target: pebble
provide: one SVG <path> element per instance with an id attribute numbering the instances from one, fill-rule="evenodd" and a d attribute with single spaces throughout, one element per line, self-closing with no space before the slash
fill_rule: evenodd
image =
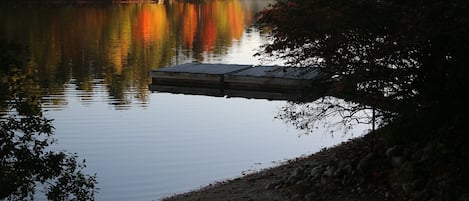
<path id="1" fill-rule="evenodd" d="M 393 167 L 398 167 L 402 165 L 403 159 L 402 157 L 392 157 L 391 159 L 391 163 Z"/>
<path id="2" fill-rule="evenodd" d="M 274 189 L 277 190 L 283 187 L 283 185 L 281 184 L 279 184 L 275 186 Z"/>
<path id="3" fill-rule="evenodd" d="M 410 192 L 414 189 L 414 185 L 410 183 L 405 183 L 401 185 L 402 190 L 406 193 L 412 193 Z"/>
<path id="4" fill-rule="evenodd" d="M 273 189 L 275 187 L 276 183 L 270 183 L 266 185 L 265 188 L 267 190 Z"/>
<path id="5" fill-rule="evenodd" d="M 297 185 L 301 185 L 305 184 L 305 181 L 303 180 L 299 180 L 294 184 Z"/>
<path id="6" fill-rule="evenodd" d="M 399 155 L 400 150 L 399 149 L 397 145 L 396 145 L 392 147 L 387 149 L 385 153 L 387 157 L 391 157 Z"/>
<path id="7" fill-rule="evenodd" d="M 296 167 L 292 173 L 292 176 L 299 176 L 303 171 L 303 169 L 302 169 L 298 167 L 297 169 Z"/>
<path id="8" fill-rule="evenodd" d="M 293 175 L 289 177 L 286 181 L 286 183 L 291 184 L 293 184 L 297 182 L 298 180 L 298 176 Z"/>
<path id="9" fill-rule="evenodd" d="M 374 154 L 372 153 L 367 154 L 363 159 L 361 159 L 357 166 L 357 170 L 364 172 L 367 169 L 371 166 L 371 162 L 373 157 L 374 157 Z"/>
<path id="10" fill-rule="evenodd" d="M 311 167 L 317 167 L 320 163 L 316 161 L 310 161 L 309 164 Z"/>
<path id="11" fill-rule="evenodd" d="M 326 170 L 325 172 L 324 170 L 323 176 L 330 177 L 332 177 L 335 171 L 335 167 L 333 166 L 328 166 Z"/>
<path id="12" fill-rule="evenodd" d="M 304 198 L 308 201 L 313 201 L 316 196 L 317 195 L 313 192 L 311 193 L 309 193 L 304 196 Z"/>
<path id="13" fill-rule="evenodd" d="M 310 171 L 310 174 L 312 178 L 317 178 L 318 175 L 322 173 L 322 168 L 318 166 L 314 168 Z"/>

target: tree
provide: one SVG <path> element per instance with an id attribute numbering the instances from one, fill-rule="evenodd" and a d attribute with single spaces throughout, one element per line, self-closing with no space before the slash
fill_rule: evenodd
<path id="1" fill-rule="evenodd" d="M 310 0 L 306 1 L 292 0 L 287 1 L 283 0 L 260 12 L 259 24 L 272 26 L 272 42 L 263 46 L 263 51 L 258 55 L 283 59 L 288 65 L 301 66 L 313 66 L 321 68 L 323 79 L 335 83 L 335 94 L 374 106 L 382 110 L 385 122 L 403 116 L 415 116 L 415 111 L 429 111 L 465 108 L 468 101 L 467 95 L 461 92 L 467 89 L 469 85 L 466 78 L 469 74 L 469 25 L 468 1 L 454 1 L 450 3 L 439 0 L 405 1 L 393 0 L 378 1 L 370 0 L 339 0 L 335 1 L 319 0 Z M 465 114 L 456 112 L 449 115 L 457 119 Z"/>
<path id="2" fill-rule="evenodd" d="M 271 26 L 271 42 L 265 45 L 259 55 L 269 58 L 278 58 L 293 66 L 311 66 L 321 68 L 322 79 L 332 84 L 329 94 L 367 105 L 377 109 L 382 122 L 378 131 L 385 147 L 371 152 L 382 154 L 397 147 L 402 151 L 399 164 L 386 168 L 386 173 L 379 179 L 387 179 L 403 200 L 467 200 L 469 186 L 467 170 L 469 158 L 469 150 L 466 145 L 469 139 L 469 123 L 466 112 L 469 99 L 466 92 L 469 86 L 469 2 L 461 0 L 448 2 L 440 0 L 421 0 L 413 1 L 391 0 L 306 0 L 281 0 L 260 13 L 259 24 Z M 352 112 L 366 109 L 366 105 L 342 109 L 339 105 L 332 103 L 318 107 L 287 106 L 279 117 L 298 126 L 315 125 L 307 120 L 317 121 L 321 117 L 336 111 Z M 377 158 L 380 164 L 389 164 L 386 158 Z M 355 118 L 347 115 L 346 122 Z M 385 167 L 374 167 L 381 171 Z"/>
<path id="3" fill-rule="evenodd" d="M 8 111 L 0 119 L 0 199 L 19 200 L 34 200 L 35 193 L 40 186 L 44 187 L 44 192 L 49 200 L 94 200 L 94 194 L 96 190 L 96 177 L 82 173 L 85 166 L 84 162 L 79 164 L 76 155 L 63 152 L 48 151 L 48 146 L 54 142 L 52 120 L 42 116 L 39 97 L 27 96 L 24 92 L 23 84 L 29 77 L 24 67 L 25 51 L 24 47 L 14 44 L 6 44 L 0 43 L 0 100 L 2 104 L 2 111 Z"/>

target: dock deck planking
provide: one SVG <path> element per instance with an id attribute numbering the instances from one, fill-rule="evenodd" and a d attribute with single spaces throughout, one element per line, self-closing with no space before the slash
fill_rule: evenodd
<path id="1" fill-rule="evenodd" d="M 214 64 L 192 63 L 178 65 L 159 69 L 150 72 L 152 79 L 152 83 L 149 90 L 156 91 L 182 93 L 191 94 L 191 92 L 197 94 L 205 94 L 213 96 L 233 96 L 260 97 L 270 99 L 283 99 L 283 97 L 288 97 L 285 99 L 295 99 L 302 95 L 303 92 L 316 87 L 319 75 L 319 68 L 306 68 L 273 66 L 259 66 L 228 64 Z"/>

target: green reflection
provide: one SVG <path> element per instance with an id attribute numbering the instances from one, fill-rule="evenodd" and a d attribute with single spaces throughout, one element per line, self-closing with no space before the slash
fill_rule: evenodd
<path id="1" fill-rule="evenodd" d="M 38 66 L 36 78 L 40 83 L 40 87 L 49 89 L 48 95 L 64 95 L 64 86 L 73 78 L 72 84 L 76 85 L 76 89 L 92 94 L 96 80 L 104 80 L 112 104 L 125 105 L 135 101 L 146 103 L 148 96 L 147 86 L 152 82 L 148 74 L 150 70 L 178 63 L 194 60 L 203 61 L 226 54 L 227 50 L 243 35 L 245 28 L 251 24 L 255 12 L 262 8 L 269 1 L 242 1 L 230 0 L 226 1 L 167 1 L 157 4 L 119 4 L 95 6 L 40 6 L 0 7 L 0 40 L 20 42 L 31 48 L 31 65 Z M 52 104 L 66 104 L 66 102 L 56 99 Z"/>

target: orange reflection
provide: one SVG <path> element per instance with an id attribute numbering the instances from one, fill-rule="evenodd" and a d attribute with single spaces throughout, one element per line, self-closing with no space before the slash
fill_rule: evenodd
<path id="1" fill-rule="evenodd" d="M 216 3 L 213 4 L 213 6 L 209 5 L 204 6 L 202 12 L 202 24 L 203 22 L 202 34 L 204 43 L 203 44 L 203 50 L 205 51 L 209 51 L 213 45 L 215 41 L 217 34 L 217 28 L 214 22 L 215 18 L 212 14 Z"/>
<path id="2" fill-rule="evenodd" d="M 150 28 L 151 22 L 150 24 L 151 18 L 151 13 L 148 8 L 145 8 L 141 13 L 138 19 L 141 30 L 141 33 L 144 43 L 148 43 L 150 39 Z"/>
<path id="3" fill-rule="evenodd" d="M 235 1 L 236 2 L 231 2 L 227 3 L 227 15 L 226 13 L 231 29 L 232 37 L 235 39 L 239 40 L 241 37 L 244 31 L 244 26 L 245 16 L 242 8 L 239 2 Z"/>
<path id="4" fill-rule="evenodd" d="M 166 11 L 164 5 L 158 4 L 146 4 L 142 5 L 142 9 L 139 14 L 137 19 L 136 34 L 136 39 L 142 41 L 145 47 L 147 47 L 151 44 L 156 44 L 154 43 L 162 42 L 168 35 L 169 30 L 168 21 L 166 14 Z"/>
<path id="5" fill-rule="evenodd" d="M 236 0 L 229 1 L 214 1 L 202 5 L 201 18 L 201 22 L 202 26 L 200 31 L 203 43 L 203 51 L 210 52 L 215 44 L 219 41 L 226 43 L 230 43 L 234 40 L 240 40 L 243 34 L 247 22 L 246 17 L 251 15 L 246 14 L 246 10 L 240 2 Z"/>
<path id="6" fill-rule="evenodd" d="M 132 43 L 131 30 L 131 24 L 130 18 L 123 16 L 116 16 L 115 20 L 111 21 L 110 27 L 104 27 L 109 28 L 107 31 L 109 39 L 103 41 L 104 51 L 108 58 L 108 62 L 112 64 L 112 68 L 114 69 L 113 73 L 118 75 L 122 74 L 123 69 L 127 64 L 127 62 Z M 125 13 L 130 12 L 130 8 L 124 8 L 119 8 L 119 13 Z"/>
<path id="7" fill-rule="evenodd" d="M 145 89 L 151 80 L 148 76 L 148 70 L 164 66 L 171 65 L 178 56 L 175 50 L 183 48 L 182 52 L 188 52 L 188 57 L 194 57 L 198 60 L 204 60 L 207 55 L 215 55 L 224 54 L 223 49 L 227 49 L 232 46 L 233 41 L 242 39 L 245 27 L 251 22 L 254 11 L 248 7 L 257 5 L 256 1 L 251 2 L 235 0 L 206 0 L 202 1 L 171 1 L 167 4 L 156 4 L 152 3 L 112 5 L 104 7 L 94 6 L 75 7 L 71 6 L 59 8 L 50 7 L 32 8 L 19 8 L 12 10 L 0 10 L 1 33 L 9 40 L 24 43 L 30 47 L 32 59 L 40 68 L 38 75 L 40 79 L 50 82 L 65 82 L 65 78 L 72 77 L 84 83 L 81 90 L 93 90 L 93 86 L 86 86 L 95 78 L 104 79 L 106 84 L 115 85 L 113 94 L 125 94 L 126 87 L 131 88 Z M 140 92 L 139 97 L 146 97 L 147 90 Z M 30 15 L 35 17 L 23 18 Z"/>
<path id="8" fill-rule="evenodd" d="M 183 33 L 183 42 L 184 46 L 189 48 L 192 49 L 194 40 L 196 34 L 198 21 L 198 16 L 196 8 L 197 7 L 193 4 L 186 3 L 184 4 L 180 4 L 183 6 L 183 10 L 179 11 L 184 13 L 183 24 L 183 29 L 182 27 Z"/>

